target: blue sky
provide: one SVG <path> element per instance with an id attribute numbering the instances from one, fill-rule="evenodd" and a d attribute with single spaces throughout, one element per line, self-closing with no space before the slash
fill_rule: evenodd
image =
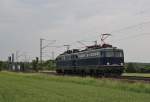
<path id="1" fill-rule="evenodd" d="M 99 40 L 99 35 L 102 33 L 112 33 L 113 36 L 107 41 L 114 45 L 124 49 L 125 53 L 125 60 L 127 61 L 150 62 L 150 45 L 149 47 L 150 40 L 150 36 L 144 34 L 150 32 L 149 25 L 150 27 L 150 23 L 142 24 L 144 25 L 139 25 L 142 22 L 150 22 L 150 13 L 149 14 L 150 6 L 150 0 L 0 0 L 0 44 L 1 48 L 0 59 L 6 60 L 8 55 L 9 55 L 13 52 L 19 51 L 21 53 L 27 52 L 25 53 L 32 58 L 39 55 L 39 38 L 45 38 L 51 40 L 57 40 L 56 45 L 72 44 L 71 48 L 75 48 L 80 45 L 76 43 L 72 43 L 81 40 L 86 40 L 90 41 Z M 52 50 L 56 52 L 56 55 L 62 52 L 65 49 L 48 48 L 46 51 L 48 55 L 45 59 L 50 58 Z M 133 27 L 129 28 L 123 30 L 122 28 L 125 28 L 133 25 L 138 25 L 138 26 Z M 122 29 L 121 32 L 117 30 Z M 139 37 L 133 37 L 137 35 Z"/>

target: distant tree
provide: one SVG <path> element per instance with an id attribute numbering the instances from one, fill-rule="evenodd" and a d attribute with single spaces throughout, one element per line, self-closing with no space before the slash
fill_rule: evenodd
<path id="1" fill-rule="evenodd" d="M 39 63 L 38 58 L 35 59 L 37 60 L 33 60 L 32 63 L 32 67 L 34 71 L 38 72 L 39 71 L 39 67 L 37 66 L 39 66 L 38 61 Z"/>
<path id="2" fill-rule="evenodd" d="M 8 68 L 8 63 L 3 61 L 0 61 L 0 72 L 2 70 L 6 70 L 7 66 Z"/>
<path id="3" fill-rule="evenodd" d="M 4 62 L 0 61 L 0 72 L 3 68 L 1 67 L 3 67 L 3 63 Z"/>
<path id="4" fill-rule="evenodd" d="M 56 65 L 55 66 L 55 61 L 53 60 L 46 60 L 48 61 L 43 61 L 43 63 L 38 65 L 40 66 L 40 70 L 54 70 Z"/>
<path id="5" fill-rule="evenodd" d="M 141 71 L 139 72 L 144 73 L 150 73 L 150 67 L 149 67 L 145 66 L 147 67 L 141 68 Z"/>
<path id="6" fill-rule="evenodd" d="M 45 64 L 47 68 L 47 70 L 54 70 L 56 66 L 55 63 L 55 61 L 53 60 L 49 60 L 45 62 Z"/>
<path id="7" fill-rule="evenodd" d="M 135 65 L 132 63 L 128 63 L 127 65 L 126 72 L 131 73 L 135 73 L 136 71 Z"/>

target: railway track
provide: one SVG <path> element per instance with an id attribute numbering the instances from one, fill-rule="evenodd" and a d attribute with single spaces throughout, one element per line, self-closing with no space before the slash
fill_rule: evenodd
<path id="1" fill-rule="evenodd" d="M 117 77 L 112 77 L 112 79 L 123 80 L 130 82 L 145 82 L 150 83 L 150 77 L 146 77 L 136 76 L 121 76 Z"/>
<path id="2" fill-rule="evenodd" d="M 104 79 L 104 78 L 107 79 L 118 80 L 130 82 L 141 82 L 150 83 L 150 77 L 146 77 L 136 76 L 119 76 L 117 77 L 95 77 L 93 78 Z M 49 75 L 53 75 L 64 76 L 63 74 L 58 74 L 54 71 L 46 71 L 44 72 L 39 72 L 41 73 Z M 80 76 L 78 75 L 64 75 L 67 76 Z"/>

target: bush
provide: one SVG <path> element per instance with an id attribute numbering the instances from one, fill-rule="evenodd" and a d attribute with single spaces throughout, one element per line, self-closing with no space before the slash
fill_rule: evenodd
<path id="1" fill-rule="evenodd" d="M 54 60 L 46 60 L 48 61 L 44 61 L 41 65 L 41 62 L 38 67 L 41 69 L 39 70 L 54 70 L 56 66 Z"/>
<path id="2" fill-rule="evenodd" d="M 143 67 L 145 68 L 141 68 L 140 71 L 142 73 L 150 73 L 150 67 Z"/>
<path id="3" fill-rule="evenodd" d="M 128 63 L 127 65 L 126 72 L 131 73 L 135 73 L 136 71 L 135 65 L 132 63 Z"/>
<path id="4" fill-rule="evenodd" d="M 127 63 L 126 66 L 126 72 L 131 73 L 150 73 L 150 64 L 148 63 Z"/>
<path id="5" fill-rule="evenodd" d="M 0 70 L 1 72 L 3 68 L 4 69 L 6 66 L 5 67 L 5 62 L 1 61 L 0 62 Z"/>
<path id="6" fill-rule="evenodd" d="M 39 71 L 38 62 L 39 61 L 33 60 L 32 63 L 32 69 L 37 72 Z"/>

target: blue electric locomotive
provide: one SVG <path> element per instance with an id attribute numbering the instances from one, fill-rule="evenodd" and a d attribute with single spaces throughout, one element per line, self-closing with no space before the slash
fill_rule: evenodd
<path id="1" fill-rule="evenodd" d="M 87 75 L 85 74 L 96 75 L 106 76 L 115 75 L 120 75 L 123 73 L 124 69 L 124 54 L 122 49 L 118 49 L 117 47 L 112 47 L 114 46 L 105 43 L 104 40 L 110 36 L 112 35 L 110 34 L 102 34 L 101 39 L 102 44 L 100 45 L 95 44 L 94 46 L 86 46 L 86 49 L 84 50 L 79 51 L 78 49 L 71 50 L 67 50 L 67 51 L 60 55 L 56 58 L 56 64 L 57 68 L 56 71 L 57 73 L 70 74 L 74 74 L 72 73 L 78 74 Z"/>
<path id="2" fill-rule="evenodd" d="M 123 73 L 124 69 L 124 54 L 122 49 L 119 49 L 115 47 L 111 47 L 113 46 L 107 44 L 103 44 L 103 46 L 96 45 L 87 47 L 85 50 L 80 51 L 76 49 L 72 50 L 69 50 L 62 54 L 57 57 L 56 60 L 57 70 L 56 68 L 57 73 L 70 74 L 74 74 L 72 73 L 78 74 L 76 73 L 84 75 L 88 74 L 93 75 L 102 75 L 106 76 L 115 75 L 120 75 Z"/>

